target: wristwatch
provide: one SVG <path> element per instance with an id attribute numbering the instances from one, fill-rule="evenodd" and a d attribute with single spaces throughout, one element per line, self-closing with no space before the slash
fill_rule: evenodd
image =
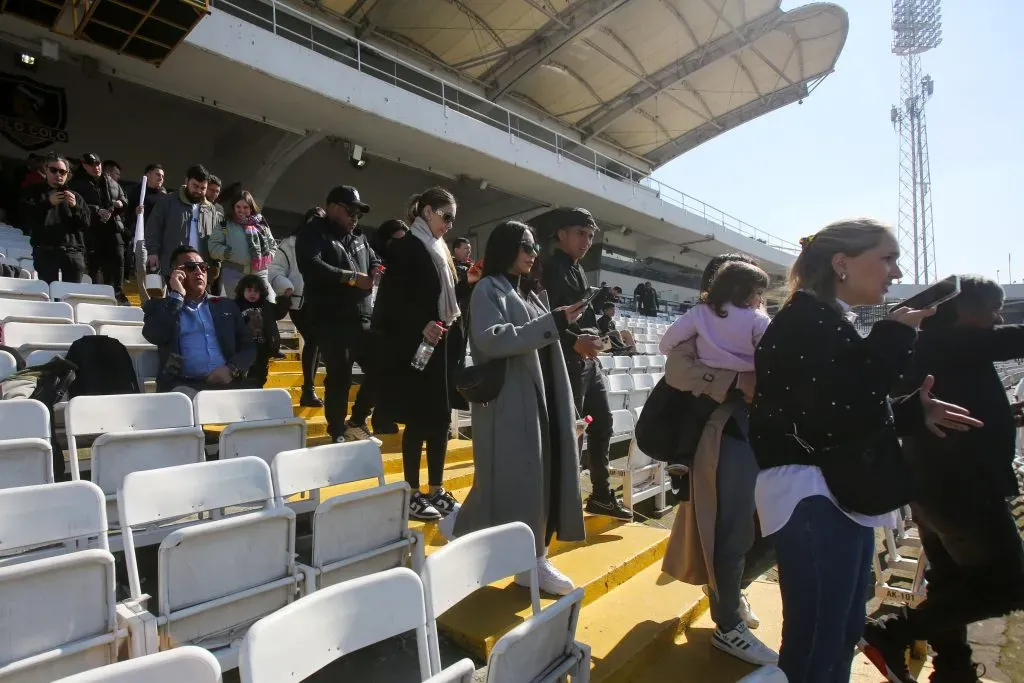
<path id="1" fill-rule="evenodd" d="M 243 374 L 241 370 L 232 364 L 228 364 L 227 366 L 233 379 L 239 379 Z"/>
<path id="2" fill-rule="evenodd" d="M 346 285 L 347 284 L 351 286 L 355 286 L 357 278 L 356 274 L 354 273 L 350 275 L 346 281 Z"/>

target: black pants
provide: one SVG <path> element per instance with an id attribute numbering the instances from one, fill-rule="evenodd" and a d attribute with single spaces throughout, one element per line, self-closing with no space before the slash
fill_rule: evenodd
<path id="1" fill-rule="evenodd" d="M 60 279 L 67 282 L 81 282 L 82 277 L 86 270 L 85 255 L 80 252 L 69 252 L 62 249 L 49 249 L 37 248 L 34 252 L 34 264 L 39 279 L 49 284 Z"/>
<path id="2" fill-rule="evenodd" d="M 365 367 L 368 336 L 366 332 L 351 332 L 340 334 L 333 330 L 319 331 L 320 341 L 319 345 L 321 357 L 327 372 L 324 385 L 324 408 L 328 431 L 334 441 L 344 434 L 348 407 L 348 397 L 352 382 L 352 363 L 360 363 L 360 367 Z M 369 394 L 364 398 L 362 386 L 353 409 L 353 420 L 363 412 L 362 419 L 369 414 L 376 397 Z M 367 401 L 372 405 L 367 408 Z"/>
<path id="3" fill-rule="evenodd" d="M 95 249 L 90 252 L 88 262 L 88 271 L 93 283 L 112 285 L 118 298 L 123 297 L 124 273 L 125 264 L 124 245 L 118 241 L 110 241 L 97 244 Z"/>
<path id="4" fill-rule="evenodd" d="M 996 495 L 989 497 L 963 493 L 950 496 L 945 504 L 912 504 L 912 511 L 929 564 L 926 574 L 928 585 L 926 600 L 907 614 L 908 639 L 928 639 L 935 652 L 934 666 L 937 673 L 947 674 L 971 670 L 971 649 L 967 640 L 967 625 L 1024 608 L 1024 547 L 1007 503 Z"/>
<path id="5" fill-rule="evenodd" d="M 123 269 L 125 281 L 130 281 L 135 273 L 135 247 L 133 239 L 131 239 L 126 241 L 122 250 L 124 261 L 124 267 Z"/>
<path id="6" fill-rule="evenodd" d="M 303 387 L 313 389 L 316 371 L 320 361 L 320 354 L 318 340 L 306 309 L 294 309 L 288 314 L 304 342 L 301 359 L 303 376 Z"/>
<path id="7" fill-rule="evenodd" d="M 593 419 L 587 429 L 587 462 L 593 487 L 593 494 L 599 498 L 608 498 L 611 494 L 609 483 L 609 457 L 610 439 L 612 435 L 612 418 L 603 374 L 600 366 L 595 359 L 584 359 L 574 352 L 566 350 L 566 362 L 577 413 L 581 419 L 588 415 Z"/>
<path id="8" fill-rule="evenodd" d="M 425 443 L 428 475 L 428 485 L 438 487 L 442 485 L 450 422 L 435 425 L 407 424 L 404 431 L 402 441 L 403 464 L 405 480 L 414 492 L 420 488 L 420 469 L 421 455 Z"/>

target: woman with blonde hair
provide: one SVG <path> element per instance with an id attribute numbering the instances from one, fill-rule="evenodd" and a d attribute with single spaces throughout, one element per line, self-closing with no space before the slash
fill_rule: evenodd
<path id="1" fill-rule="evenodd" d="M 751 407 L 750 438 L 761 471 L 754 492 L 763 533 L 774 540 L 779 570 L 784 622 L 779 664 L 791 683 L 837 683 L 849 680 L 853 655 L 864 631 L 866 602 L 874 545 L 874 527 L 894 524 L 892 510 L 909 501 L 910 491 L 891 487 L 892 482 L 864 477 L 865 468 L 883 461 L 889 469 L 901 470 L 902 454 L 897 436 L 927 428 L 938 433 L 945 429 L 964 430 L 979 424 L 958 407 L 935 400 L 930 393 L 931 377 L 914 394 L 893 400 L 889 395 L 911 360 L 918 325 L 935 311 L 897 308 L 862 338 L 851 322 L 851 307 L 882 304 L 891 282 L 901 277 L 898 244 L 888 226 L 868 218 L 836 222 L 800 242 L 803 249 L 790 270 L 790 297 L 763 336 L 755 354 L 756 390 Z"/>
<path id="2" fill-rule="evenodd" d="M 236 286 L 244 275 L 255 274 L 265 281 L 270 294 L 269 302 L 276 301 L 275 293 L 270 284 L 269 269 L 277 249 L 277 244 L 265 219 L 260 213 L 260 207 L 249 191 L 241 189 L 224 197 L 225 219 L 223 225 L 214 227 L 209 239 L 208 248 L 211 259 L 221 260 L 221 282 L 226 292 L 234 292 Z"/>

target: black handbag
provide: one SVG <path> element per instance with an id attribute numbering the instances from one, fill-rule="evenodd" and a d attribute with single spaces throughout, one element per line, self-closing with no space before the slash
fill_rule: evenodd
<path id="1" fill-rule="evenodd" d="M 914 484 L 913 474 L 903 454 L 893 423 L 890 421 L 880 432 L 864 440 L 821 449 L 817 449 L 819 466 L 826 482 L 837 503 L 845 510 L 871 516 L 887 513 L 911 502 L 913 498 Z"/>
<path id="2" fill-rule="evenodd" d="M 475 365 L 461 369 L 456 379 L 456 390 L 470 403 L 487 404 L 495 400 L 500 393 L 505 381 L 506 359 L 502 358 L 488 361 L 480 365 Z"/>

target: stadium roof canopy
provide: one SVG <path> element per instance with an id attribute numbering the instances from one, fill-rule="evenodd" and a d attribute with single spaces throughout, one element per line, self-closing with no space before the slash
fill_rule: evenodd
<path id="1" fill-rule="evenodd" d="M 711 138 L 756 117 L 807 96 L 814 86 L 833 70 L 848 33 L 847 12 L 834 4 L 816 3 L 783 12 L 779 0 L 383 0 L 316 0 L 321 9 L 346 18 L 362 37 L 386 39 L 478 84 L 491 99 L 513 98 L 579 131 L 584 141 L 599 137 L 654 168 Z"/>

